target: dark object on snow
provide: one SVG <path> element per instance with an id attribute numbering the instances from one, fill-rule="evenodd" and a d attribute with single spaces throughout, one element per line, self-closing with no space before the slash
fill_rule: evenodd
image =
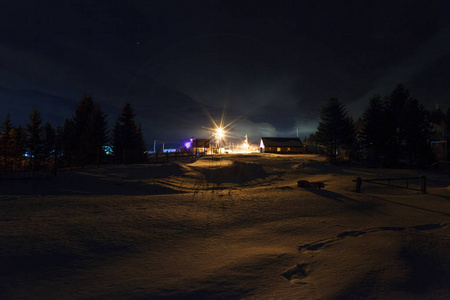
<path id="1" fill-rule="evenodd" d="M 307 188 L 315 188 L 320 189 L 325 187 L 325 184 L 322 182 L 310 182 L 306 180 L 300 180 L 296 183 L 298 183 L 298 187 Z"/>

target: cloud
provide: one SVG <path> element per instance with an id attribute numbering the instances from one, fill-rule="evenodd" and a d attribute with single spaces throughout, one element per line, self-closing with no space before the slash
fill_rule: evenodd
<path id="1" fill-rule="evenodd" d="M 368 103 L 369 98 L 375 94 L 386 95 L 390 93 L 397 84 L 403 84 L 407 85 L 428 68 L 432 66 L 437 61 L 448 55 L 450 52 L 450 27 L 444 27 L 442 30 L 426 41 L 421 45 L 410 55 L 402 60 L 397 64 L 387 69 L 383 76 L 373 83 L 371 89 L 362 96 L 348 106 L 349 110 L 354 114 L 361 115 Z"/>

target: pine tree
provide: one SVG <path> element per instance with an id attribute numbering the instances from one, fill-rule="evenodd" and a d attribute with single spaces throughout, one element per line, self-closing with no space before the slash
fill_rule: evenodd
<path id="1" fill-rule="evenodd" d="M 319 123 L 318 129 L 316 133 L 317 140 L 327 148 L 328 155 L 331 161 L 335 161 L 338 147 L 348 148 L 354 140 L 355 132 L 352 119 L 348 115 L 344 107 L 337 98 L 331 98 L 321 110 L 321 120 Z"/>
<path id="2" fill-rule="evenodd" d="M 90 120 L 88 128 L 88 135 L 90 138 L 91 145 L 93 146 L 92 150 L 95 150 L 95 160 L 97 164 L 97 167 L 99 167 L 101 161 L 105 154 L 103 147 L 108 141 L 108 131 L 107 127 L 106 114 L 102 112 L 101 108 L 100 108 L 99 104 L 94 104 L 94 107 L 90 117 Z"/>
<path id="3" fill-rule="evenodd" d="M 385 117 L 383 120 L 386 143 L 386 150 L 383 165 L 391 167 L 396 165 L 401 155 L 402 145 L 401 136 L 401 132 L 403 128 L 402 124 L 407 116 L 404 115 L 403 109 L 409 98 L 409 91 L 400 84 L 396 86 L 396 87 L 387 98 L 385 102 L 386 107 L 385 110 Z"/>
<path id="4" fill-rule="evenodd" d="M 53 153 L 54 150 L 55 152 L 56 134 L 55 130 L 49 121 L 48 123 L 47 121 L 43 127 L 43 158 L 46 159 L 50 157 Z"/>
<path id="5" fill-rule="evenodd" d="M 91 163 L 95 161 L 96 153 L 96 147 L 91 144 L 93 139 L 92 132 L 89 131 L 89 124 L 91 120 L 91 115 L 94 109 L 94 103 L 91 96 L 85 95 L 84 94 L 77 106 L 73 119 L 74 125 L 73 137 L 75 141 L 74 156 L 77 163 L 81 165 L 85 165 Z"/>
<path id="6" fill-rule="evenodd" d="M 143 162 L 147 160 L 146 157 L 146 146 L 145 141 L 144 139 L 141 125 L 139 124 L 138 128 L 137 137 L 137 152 L 138 160 L 139 162 Z"/>
<path id="7" fill-rule="evenodd" d="M 99 104 L 93 102 L 92 96 L 84 95 L 78 104 L 74 115 L 72 119 L 66 121 L 63 132 L 64 137 L 61 139 L 63 148 L 63 155 L 68 159 L 75 162 L 78 165 L 95 164 L 99 165 L 101 159 L 104 154 L 103 147 L 108 140 L 106 115 L 102 111 Z"/>
<path id="8" fill-rule="evenodd" d="M 23 159 L 23 157 L 27 151 L 27 136 L 24 128 L 20 124 L 19 127 L 11 129 L 9 135 L 8 152 L 10 153 L 13 160 L 13 168 L 16 169 L 21 167 L 21 163 Z"/>
<path id="9" fill-rule="evenodd" d="M 115 123 L 113 131 L 112 140 L 112 147 L 114 159 L 115 162 L 118 163 L 122 162 L 123 158 L 123 144 L 121 132 L 121 126 L 120 119 L 118 118 Z"/>
<path id="10" fill-rule="evenodd" d="M 3 168 L 6 169 L 8 165 L 8 161 L 11 155 L 11 154 L 8 150 L 8 146 L 10 138 L 10 132 L 13 128 L 10 117 L 10 113 L 7 113 L 0 133 L 0 154 L 2 158 L 3 164 Z"/>
<path id="11" fill-rule="evenodd" d="M 36 168 L 36 163 L 40 160 L 42 156 L 43 144 L 43 132 L 42 121 L 40 113 L 35 106 L 29 116 L 29 121 L 26 125 L 27 141 L 27 147 L 33 172 Z"/>
<path id="12" fill-rule="evenodd" d="M 385 117 L 385 107 L 384 103 L 379 95 L 375 95 L 370 99 L 369 106 L 364 113 L 362 118 L 363 122 L 362 134 L 361 135 L 362 139 L 363 147 L 368 150 L 369 160 L 374 161 L 378 161 L 383 154 L 386 148 L 386 144 L 385 123 L 384 121 Z"/>
<path id="13" fill-rule="evenodd" d="M 143 161 L 145 154 L 145 143 L 143 137 L 142 132 L 136 124 L 134 120 L 134 112 L 130 104 L 126 103 L 122 110 L 121 114 L 118 118 L 115 125 L 113 133 L 113 149 L 116 162 L 120 162 L 125 164 L 130 163 L 134 163 Z"/>
<path id="14" fill-rule="evenodd" d="M 63 161 L 66 166 L 71 166 L 74 164 L 74 160 L 77 143 L 75 139 L 75 125 L 73 119 L 66 119 L 59 138 L 61 144 L 60 153 L 61 151 Z"/>
<path id="15" fill-rule="evenodd" d="M 407 156 L 410 167 L 417 162 L 422 167 L 428 164 L 431 153 L 430 143 L 429 143 L 431 132 L 431 125 L 429 119 L 430 116 L 428 111 L 424 107 L 424 106 L 414 99 L 408 99 L 405 103 L 402 111 L 403 119 L 401 125 L 400 138 L 402 142 L 403 151 Z"/>

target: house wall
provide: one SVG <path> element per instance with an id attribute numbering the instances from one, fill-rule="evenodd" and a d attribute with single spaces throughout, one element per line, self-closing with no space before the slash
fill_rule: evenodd
<path id="1" fill-rule="evenodd" d="M 299 146 L 291 147 L 267 147 L 263 148 L 265 153 L 285 153 L 283 154 L 290 153 L 303 153 L 303 147 L 297 147 Z"/>

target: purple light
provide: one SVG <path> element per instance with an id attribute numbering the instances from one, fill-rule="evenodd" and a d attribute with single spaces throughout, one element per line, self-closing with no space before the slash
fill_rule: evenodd
<path id="1" fill-rule="evenodd" d="M 187 142 L 184 144 L 187 149 L 189 149 L 191 146 L 191 142 Z"/>

